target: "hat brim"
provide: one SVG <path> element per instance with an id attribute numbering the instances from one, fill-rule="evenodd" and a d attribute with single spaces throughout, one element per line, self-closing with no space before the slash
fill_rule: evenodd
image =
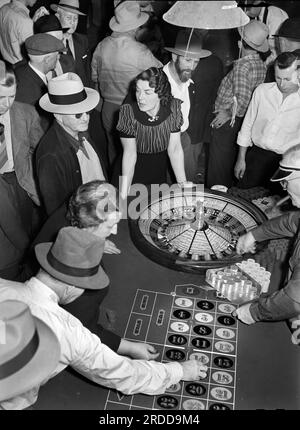
<path id="1" fill-rule="evenodd" d="M 145 13 L 146 12 L 141 12 L 141 16 L 133 23 L 127 25 L 121 24 L 117 22 L 115 17 L 114 16 L 110 19 L 109 26 L 113 31 L 120 32 L 124 32 L 136 29 L 147 22 L 149 18 L 149 14 Z"/>
<path id="2" fill-rule="evenodd" d="M 38 318 L 33 316 L 35 323 L 39 338 L 39 343 L 38 348 L 32 359 L 22 369 L 8 377 L 0 380 L 0 402 L 11 399 L 41 385 L 45 381 L 46 381 L 56 368 L 60 357 L 60 345 L 58 340 L 51 328 Z"/>
<path id="3" fill-rule="evenodd" d="M 53 244 L 51 241 L 46 243 L 40 243 L 35 246 L 35 253 L 38 261 L 42 268 L 48 273 L 57 279 L 68 284 L 81 288 L 86 289 L 99 290 L 105 288 L 109 283 L 108 278 L 100 264 L 99 269 L 95 275 L 87 277 L 76 277 L 64 274 L 54 269 L 48 262 L 47 255 L 49 251 Z M 103 282 L 106 278 L 107 282 Z"/>
<path id="4" fill-rule="evenodd" d="M 238 30 L 239 33 L 241 37 L 249 46 L 258 51 L 264 53 L 269 51 L 270 49 L 269 44 L 267 40 L 265 40 L 263 44 L 258 46 L 256 45 L 251 41 L 244 37 L 243 30 L 242 32 L 243 27 L 239 27 Z"/>
<path id="5" fill-rule="evenodd" d="M 271 178 L 270 181 L 272 182 L 276 182 L 281 181 L 288 178 L 289 176 L 295 172 L 296 171 L 290 171 L 283 169 L 280 166 Z"/>
<path id="6" fill-rule="evenodd" d="M 276 37 L 280 37 L 287 38 L 292 40 L 299 41 L 300 39 L 300 35 L 298 36 L 292 36 L 284 34 L 274 34 L 271 36 Z"/>
<path id="7" fill-rule="evenodd" d="M 70 8 L 67 6 L 62 6 L 58 4 L 51 4 L 50 7 L 53 11 L 57 12 L 58 8 L 60 8 L 69 12 L 79 15 L 86 16 L 86 14 L 80 11 L 78 11 L 75 9 Z"/>
<path id="8" fill-rule="evenodd" d="M 98 105 L 100 98 L 99 93 L 95 90 L 90 88 L 84 87 L 87 94 L 87 98 L 83 101 L 78 103 L 63 105 L 56 104 L 52 103 L 49 99 L 49 95 L 48 93 L 41 97 L 39 104 L 41 108 L 48 112 L 52 113 L 65 114 L 69 114 L 84 113 L 92 110 Z"/>
<path id="9" fill-rule="evenodd" d="M 184 56 L 186 56 L 190 58 L 197 59 L 205 58 L 213 54 L 212 53 L 211 51 L 202 49 L 201 51 L 197 52 L 195 52 L 187 51 L 175 48 L 165 47 L 164 49 L 168 51 L 177 55 Z"/>

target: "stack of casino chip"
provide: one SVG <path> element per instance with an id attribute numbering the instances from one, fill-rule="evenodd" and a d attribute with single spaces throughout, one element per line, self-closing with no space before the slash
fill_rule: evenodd
<path id="1" fill-rule="evenodd" d="M 263 292 L 267 292 L 271 274 L 268 272 L 261 266 L 252 259 L 247 260 L 232 266 L 219 269 L 208 269 L 206 273 L 206 280 L 211 286 L 217 290 L 218 297 L 226 298 L 233 303 L 240 304 L 255 299 Z"/>

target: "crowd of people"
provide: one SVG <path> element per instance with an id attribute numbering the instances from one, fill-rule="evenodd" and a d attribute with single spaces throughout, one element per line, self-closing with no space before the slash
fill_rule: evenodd
<path id="1" fill-rule="evenodd" d="M 158 353 L 152 345 L 128 341 L 98 325 L 99 307 L 109 289 L 109 276 L 101 265 L 103 253 L 117 254 L 121 252 L 108 237 L 116 233 L 123 206 L 133 184 L 203 183 L 208 187 L 217 186 L 247 188 L 269 185 L 269 180 L 281 182 L 291 197 L 294 207 L 300 207 L 300 17 L 290 17 L 278 7 L 255 1 L 246 2 L 244 9 L 250 18 L 248 24 L 236 30 L 238 55 L 228 71 L 210 42 L 210 30 L 200 29 L 165 28 L 151 1 L 115 1 L 108 32 L 93 47 L 87 35 L 77 32 L 78 18 L 85 16 L 78 0 L 60 0 L 54 4 L 46 2 L 32 14 L 31 9 L 37 0 L 0 1 L 0 318 L 7 328 L 7 342 L 0 345 L 0 409 L 24 409 L 34 404 L 38 395 L 38 388 L 69 365 L 92 381 L 125 393 L 159 394 L 180 380 L 197 380 L 206 377 L 207 367 L 196 360 L 168 363 L 156 363 Z M 277 237 L 296 237 L 287 283 L 283 289 L 239 308 L 235 315 L 248 325 L 257 321 L 293 319 L 300 313 L 300 291 L 298 285 L 299 212 L 293 212 L 266 223 L 238 239 L 237 253 L 254 252 L 256 241 Z M 92 2 L 93 22 L 97 22 L 98 2 Z M 203 169 L 203 153 L 207 164 Z"/>

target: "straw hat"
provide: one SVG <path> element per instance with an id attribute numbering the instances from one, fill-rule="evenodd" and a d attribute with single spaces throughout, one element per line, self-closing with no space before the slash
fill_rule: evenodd
<path id="1" fill-rule="evenodd" d="M 57 4 L 52 4 L 50 5 L 51 9 L 55 11 L 55 12 L 60 8 L 68 12 L 70 12 L 79 15 L 87 15 L 80 11 L 79 4 L 79 0 L 59 0 L 61 1 Z"/>
<path id="2" fill-rule="evenodd" d="M 242 39 L 251 47 L 256 50 L 260 52 L 266 52 L 270 50 L 268 42 L 269 31 L 267 26 L 263 23 L 259 21 L 255 20 L 251 20 L 249 23 L 242 27 L 238 27 L 238 31 Z"/>
<path id="3" fill-rule="evenodd" d="M 76 73 L 69 72 L 54 78 L 48 81 L 48 93 L 41 97 L 39 101 L 40 106 L 46 111 L 53 113 L 66 114 L 84 113 L 90 111 L 96 107 L 99 101 L 99 93 L 95 90 L 90 88 L 84 87 L 80 78 Z"/>
<path id="4" fill-rule="evenodd" d="M 0 402 L 7 400 L 24 393 L 35 387 L 39 386 L 43 381 L 47 380 L 58 364 L 60 355 L 60 346 L 56 336 L 49 326 L 39 319 L 32 315 L 29 308 L 25 303 L 14 300 L 0 302 L 0 309 L 1 323 L 4 327 L 4 341 L 0 340 Z"/>

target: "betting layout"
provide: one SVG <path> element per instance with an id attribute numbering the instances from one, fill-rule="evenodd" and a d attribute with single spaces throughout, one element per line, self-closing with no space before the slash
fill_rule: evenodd
<path id="1" fill-rule="evenodd" d="M 194 271 L 200 268 L 220 267 L 220 262 L 224 262 L 224 266 L 240 259 L 235 250 L 237 239 L 243 234 L 255 227 L 266 219 L 265 215 L 255 206 L 250 203 L 223 193 L 211 191 L 204 191 L 195 187 L 183 191 L 179 188 L 175 191 L 163 193 L 157 198 L 153 198 L 150 203 L 144 202 L 139 218 L 135 220 L 129 220 L 131 236 L 135 244 L 145 255 L 158 263 L 177 270 Z M 200 211 L 203 207 L 202 223 L 197 222 L 201 216 Z"/>
<path id="2" fill-rule="evenodd" d="M 216 295 L 216 291 L 204 286 L 197 286 L 192 285 L 177 285 L 173 293 L 169 294 L 138 289 L 135 298 L 128 321 L 124 337 L 129 340 L 144 341 L 155 346 L 160 353 L 158 360 L 163 362 L 182 361 L 191 358 L 199 360 L 208 367 L 207 378 L 196 382 L 181 382 L 170 387 L 164 394 L 155 396 L 148 396 L 140 394 L 130 396 L 126 396 L 113 390 L 109 391 L 104 409 L 146 409 L 169 410 L 199 410 L 210 409 L 215 410 L 234 409 L 235 399 L 236 369 L 238 333 L 237 320 L 230 315 L 236 307 L 227 301 L 220 300 Z"/>

